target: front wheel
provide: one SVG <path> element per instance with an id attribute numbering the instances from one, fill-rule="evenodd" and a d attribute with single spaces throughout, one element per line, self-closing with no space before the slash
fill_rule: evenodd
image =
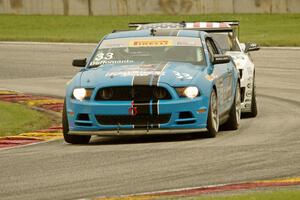
<path id="1" fill-rule="evenodd" d="M 66 101 L 64 101 L 63 113 L 62 114 L 62 119 L 63 133 L 64 139 L 67 143 L 76 144 L 85 144 L 89 143 L 91 136 L 79 135 L 72 135 L 68 134 L 69 130 L 69 126 L 67 117 L 66 106 Z"/>
<path id="2" fill-rule="evenodd" d="M 218 104 L 218 100 L 217 95 L 215 90 L 213 89 L 211 93 L 210 100 L 208 116 L 207 123 L 207 131 L 206 136 L 210 138 L 216 137 L 216 135 L 219 129 L 219 119 Z"/>

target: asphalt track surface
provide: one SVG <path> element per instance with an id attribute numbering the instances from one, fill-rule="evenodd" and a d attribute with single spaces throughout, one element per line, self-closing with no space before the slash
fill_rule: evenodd
<path id="1" fill-rule="evenodd" d="M 256 67 L 256 72 L 259 113 L 256 119 L 243 119 L 239 131 L 221 131 L 216 138 L 208 139 L 193 135 L 137 137 L 123 138 L 105 138 L 95 137 L 89 145 L 68 145 L 61 140 L 30 146 L 4 150 L 0 150 L 0 199 L 76 199 L 80 198 L 149 192 L 163 190 L 201 186 L 216 184 L 231 183 L 286 177 L 300 177 L 300 50 L 282 49 L 264 49 L 252 54 Z M 16 89 L 24 92 L 60 96 L 64 96 L 64 84 L 79 70 L 70 66 L 72 58 L 88 56 L 95 45 L 84 45 L 14 44 L 0 43 L 0 88 Z"/>

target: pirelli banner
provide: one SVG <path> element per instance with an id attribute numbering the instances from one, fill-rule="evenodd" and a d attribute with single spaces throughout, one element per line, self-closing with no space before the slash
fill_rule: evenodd
<path id="1" fill-rule="evenodd" d="M 134 15 L 157 14 L 164 14 L 175 15 L 179 14 L 184 15 L 198 14 L 215 13 L 300 13 L 300 0 L 49 0 L 45 1 L 39 0 L 0 0 L 0 14 L 30 14 L 53 15 Z"/>

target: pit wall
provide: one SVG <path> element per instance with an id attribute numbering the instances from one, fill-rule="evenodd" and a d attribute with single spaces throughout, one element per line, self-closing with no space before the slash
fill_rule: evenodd
<path id="1" fill-rule="evenodd" d="M 0 0 L 0 14 L 19 14 L 30 15 L 34 14 L 43 15 L 128 15 L 167 14 L 174 15 L 178 14 L 185 15 L 199 14 L 216 13 L 300 13 L 300 0 Z"/>

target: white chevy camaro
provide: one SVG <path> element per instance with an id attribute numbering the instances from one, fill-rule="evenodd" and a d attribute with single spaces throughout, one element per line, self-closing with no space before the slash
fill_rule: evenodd
<path id="1" fill-rule="evenodd" d="M 233 59 L 237 67 L 240 72 L 241 83 L 242 111 L 245 116 L 251 117 L 255 117 L 257 114 L 257 105 L 256 101 L 255 82 L 255 66 L 253 62 L 249 52 L 252 51 L 259 50 L 258 45 L 253 43 L 249 44 L 240 43 L 237 37 L 231 32 L 217 32 L 215 33 L 211 33 L 212 37 L 217 41 L 223 51 L 225 51 L 227 55 L 230 55 Z"/>

